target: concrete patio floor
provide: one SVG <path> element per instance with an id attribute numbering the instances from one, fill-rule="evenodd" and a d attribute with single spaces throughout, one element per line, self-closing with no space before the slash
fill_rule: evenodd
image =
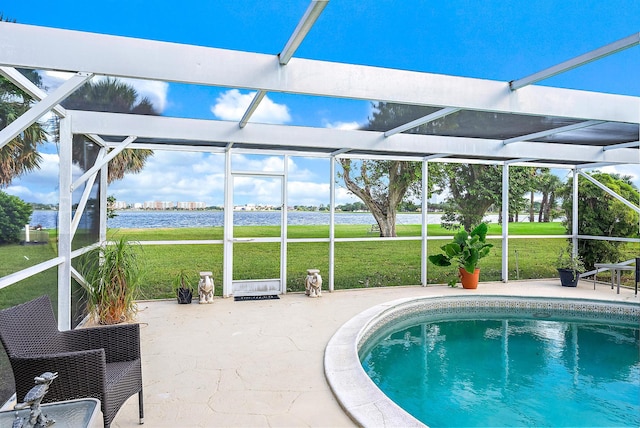
<path id="1" fill-rule="evenodd" d="M 312 299 L 298 292 L 281 296 L 279 300 L 241 301 L 217 298 L 211 305 L 179 305 L 173 300 L 139 302 L 138 320 L 141 324 L 146 427 L 349 427 L 355 425 L 344 412 L 330 390 L 324 376 L 323 357 L 326 344 L 340 326 L 358 313 L 372 306 L 399 298 L 464 294 L 569 297 L 640 303 L 632 290 L 622 288 L 619 295 L 606 284 L 598 284 L 595 291 L 592 282 L 583 280 L 574 288 L 561 287 L 558 279 L 501 283 L 481 283 L 476 291 L 442 286 L 377 288 L 324 292 L 321 298 Z M 112 427 L 138 427 L 137 395 L 127 401 L 113 422 Z"/>

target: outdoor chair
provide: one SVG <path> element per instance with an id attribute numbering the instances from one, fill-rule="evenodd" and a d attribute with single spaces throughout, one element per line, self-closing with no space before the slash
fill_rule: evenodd
<path id="1" fill-rule="evenodd" d="M 635 260 L 635 295 L 639 294 L 638 293 L 638 284 L 640 281 L 640 257 L 637 257 Z"/>
<path id="2" fill-rule="evenodd" d="M 143 394 L 142 385 L 139 324 L 132 324 L 84 328 L 59 332 L 49 296 L 43 296 L 29 302 L 0 311 L 0 339 L 9 358 L 15 380 L 16 397 L 19 402 L 34 385 L 34 378 L 45 372 L 58 372 L 58 377 L 51 385 L 43 402 L 51 402 L 92 397 L 100 400 L 105 427 L 109 427 L 119 409 L 129 397 L 138 393 L 140 423 L 143 424 Z"/>

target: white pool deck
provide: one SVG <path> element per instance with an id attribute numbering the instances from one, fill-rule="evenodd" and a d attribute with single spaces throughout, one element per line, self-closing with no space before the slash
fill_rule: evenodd
<path id="1" fill-rule="evenodd" d="M 336 400 L 325 378 L 323 363 L 324 350 L 329 340 L 341 325 L 362 311 L 378 304 L 406 297 L 469 295 L 494 295 L 568 297 L 640 303 L 633 290 L 623 288 L 619 294 L 608 285 L 598 284 L 595 291 L 591 281 L 582 280 L 576 288 L 561 287 L 558 279 L 499 283 L 481 283 L 476 291 L 444 286 L 376 288 L 325 292 L 321 298 L 310 299 L 302 293 L 289 293 L 276 300 L 246 301 L 236 302 L 232 299 L 216 298 L 212 305 L 180 305 L 174 300 L 139 302 L 138 320 L 141 324 L 146 427 L 351 427 L 356 425 L 346 414 Z M 138 427 L 137 395 L 127 401 L 113 422 L 112 427 Z"/>

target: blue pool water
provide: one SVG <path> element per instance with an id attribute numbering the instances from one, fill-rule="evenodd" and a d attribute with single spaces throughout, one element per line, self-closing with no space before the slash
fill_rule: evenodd
<path id="1" fill-rule="evenodd" d="M 507 319 L 473 319 L 439 321 L 433 322 L 426 319 L 393 324 L 384 328 L 361 350 L 360 357 L 364 370 L 386 395 L 419 420 L 432 427 L 477 426 L 640 426 L 640 329 L 634 325 L 616 326 L 595 322 L 511 318 Z"/>

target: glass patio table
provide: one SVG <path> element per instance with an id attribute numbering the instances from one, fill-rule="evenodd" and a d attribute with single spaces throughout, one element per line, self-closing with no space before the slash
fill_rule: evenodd
<path id="1" fill-rule="evenodd" d="M 56 428 L 96 428 L 102 426 L 102 419 L 99 400 L 92 398 L 81 399 L 43 404 L 41 407 L 42 411 L 49 418 L 56 421 L 52 426 Z M 29 418 L 30 409 L 22 410 L 7 410 L 0 412 L 0 427 L 11 427 L 16 417 L 16 412 L 27 422 Z"/>

